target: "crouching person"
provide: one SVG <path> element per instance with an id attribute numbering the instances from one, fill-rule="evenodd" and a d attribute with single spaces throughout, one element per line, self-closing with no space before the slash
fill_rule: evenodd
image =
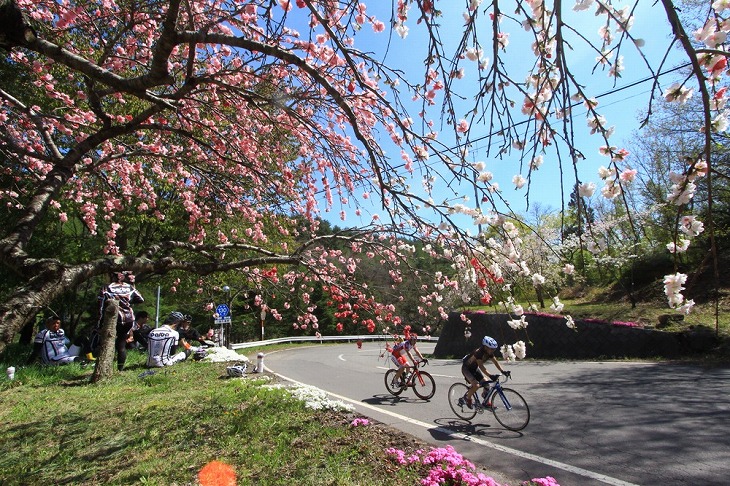
<path id="1" fill-rule="evenodd" d="M 180 339 L 180 335 L 176 329 L 180 322 L 184 320 L 184 316 L 179 312 L 172 312 L 165 320 L 162 326 L 151 330 L 147 337 L 148 350 L 147 367 L 159 367 L 170 366 L 187 358 L 186 351 L 177 352 L 177 346 Z"/>

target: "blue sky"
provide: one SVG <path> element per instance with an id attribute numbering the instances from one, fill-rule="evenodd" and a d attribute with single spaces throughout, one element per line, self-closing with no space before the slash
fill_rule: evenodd
<path id="1" fill-rule="evenodd" d="M 606 118 L 609 126 L 615 126 L 615 133 L 611 140 L 613 145 L 631 150 L 632 135 L 639 127 L 639 112 L 647 107 L 651 89 L 650 72 L 629 42 L 621 50 L 626 68 L 617 82 L 598 68 L 594 74 L 589 74 L 595 64 L 596 53 L 573 37 L 569 61 L 590 94 L 600 98 L 599 110 Z M 411 19 L 408 24 L 410 30 L 406 40 L 394 35 L 389 40 L 385 33 L 376 35 L 369 32 L 367 25 L 356 39 L 356 46 L 382 57 L 387 64 L 422 77 L 425 52 L 424 28 Z M 646 1 L 638 6 L 631 34 L 646 41 L 642 50 L 656 72 L 669 44 L 671 31 L 661 4 Z M 513 176 L 519 173 L 519 154 L 514 152 L 500 158 L 487 154 L 485 142 L 478 141 L 471 145 L 467 161 L 472 162 L 483 161 L 494 176 L 514 211 L 525 212 L 527 186 L 517 191 L 511 181 Z M 605 143 L 602 138 L 590 135 L 585 119 L 585 109 L 579 107 L 574 110 L 574 126 L 577 137 L 577 146 L 587 158 L 578 164 L 578 174 L 582 182 L 595 182 L 599 189 L 602 184 L 597 174 L 599 166 L 608 166 L 609 159 L 599 154 L 598 148 Z M 532 175 L 530 191 L 530 204 L 559 209 L 561 205 L 561 182 L 557 164 L 557 157 L 548 150 L 544 157 L 544 165 Z M 515 80 L 523 80 L 534 58 L 531 54 L 531 41 L 515 22 L 503 21 L 502 29 L 511 33 L 504 60 Z M 566 22 L 577 27 L 584 36 L 597 43 L 598 29 L 603 18 L 594 16 L 595 7 L 580 13 L 571 12 L 572 3 L 563 6 Z M 440 22 L 444 43 L 454 43 L 460 39 L 464 22 L 462 16 L 464 5 L 460 4 L 445 13 Z M 387 24 L 390 18 L 390 2 L 372 3 L 368 4 L 368 13 L 374 13 Z M 564 197 L 567 202 L 574 179 L 573 170 L 568 161 L 564 159 Z M 348 226 L 356 223 L 352 208 L 347 208 L 348 218 L 344 223 L 336 218 L 338 211 L 325 216 L 336 224 Z M 381 141 L 383 147 L 395 162 L 399 160 L 399 150 L 391 144 L 388 137 L 384 135 Z M 476 77 L 468 75 L 458 82 L 458 89 L 467 94 L 474 86 Z M 488 126 L 472 125 L 471 140 L 488 134 L 492 128 Z M 436 126 L 437 131 L 443 136 L 442 142 L 453 147 L 453 138 L 449 140 L 449 127 Z M 664 69 L 683 63 L 676 49 Z M 669 75 L 661 78 L 661 88 L 657 94 L 676 80 L 676 76 Z M 416 190 L 421 188 L 420 176 L 416 175 L 411 186 Z M 438 122 L 439 104 L 430 116 Z M 473 190 L 463 187 L 464 196 L 473 194 Z M 516 120 L 524 119 L 517 105 Z M 465 62 L 464 67 L 475 69 L 475 63 Z M 465 104 L 459 118 L 472 106 Z M 363 223 L 370 221 L 366 211 L 362 218 Z M 438 2 L 437 7 L 446 8 L 447 2 Z M 501 4 L 503 11 L 508 12 L 511 7 Z M 419 109 L 415 106 L 411 113 L 416 114 Z M 486 17 L 482 16 L 482 24 L 486 23 Z M 466 205 L 473 205 L 473 201 L 466 201 Z M 386 56 L 385 48 L 390 40 Z M 521 175 L 527 176 L 525 168 Z M 632 88 L 620 89 L 635 84 Z"/>

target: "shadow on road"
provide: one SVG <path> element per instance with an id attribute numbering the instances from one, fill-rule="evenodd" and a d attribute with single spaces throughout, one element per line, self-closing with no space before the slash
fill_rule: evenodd
<path id="1" fill-rule="evenodd" d="M 523 436 L 522 432 L 516 432 L 507 430 L 498 425 L 487 424 L 477 416 L 472 421 L 468 421 L 450 417 L 446 418 L 438 418 L 433 421 L 439 428 L 430 429 L 429 432 L 435 440 L 443 441 L 454 438 L 449 434 L 460 434 L 481 439 L 493 439 L 497 438 L 506 439 L 515 439 Z M 446 428 L 449 432 L 442 430 Z"/>
<path id="2" fill-rule="evenodd" d="M 425 402 L 422 400 L 414 397 L 402 396 L 395 396 L 388 394 L 381 395 L 375 395 L 371 397 L 365 398 L 360 401 L 372 405 L 378 405 L 393 406 L 399 403 L 412 403 Z"/>

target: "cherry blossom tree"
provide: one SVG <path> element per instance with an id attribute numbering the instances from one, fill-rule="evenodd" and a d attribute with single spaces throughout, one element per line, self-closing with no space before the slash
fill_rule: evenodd
<path id="1" fill-rule="evenodd" d="M 125 268 L 146 275 L 183 271 L 202 276 L 235 269 L 257 289 L 274 285 L 293 296 L 285 305 L 296 309 L 303 323 L 315 319 L 309 296 L 312 284 L 322 285 L 350 319 L 368 316 L 366 328 L 384 326 L 392 316 L 392 303 L 377 301 L 355 276 L 362 258 L 372 258 L 389 268 L 393 286 L 408 277 L 399 263 L 414 249 L 402 239 L 422 239 L 430 257 L 454 259 L 454 274 L 477 268 L 495 284 L 513 274 L 527 277 L 532 273 L 520 256 L 520 237 L 507 199 L 486 163 L 469 161 L 469 150 L 479 137 L 488 155 L 515 161 L 514 185 L 528 192 L 537 171 L 556 170 L 579 181 L 577 165 L 587 156 L 576 141 L 578 125 L 574 109 L 582 105 L 587 113 L 587 129 L 602 141 L 604 196 L 617 199 L 627 178 L 626 150 L 612 144 L 612 129 L 593 96 L 591 76 L 607 75 L 618 83 L 626 66 L 623 55 L 633 49 L 637 65 L 651 74 L 659 91 L 663 56 L 654 65 L 642 52 L 643 41 L 631 34 L 639 1 L 620 9 L 607 2 L 579 1 L 568 6 L 559 1 L 465 2 L 454 25 L 455 6 L 444 2 L 399 0 L 383 10 L 357 1 L 307 0 L 201 1 L 197 0 L 103 1 L 1 0 L 0 5 L 0 46 L 7 51 L 6 65 L 18 82 L 0 86 L 0 155 L 3 159 L 1 199 L 12 220 L 0 233 L 0 260 L 5 271 L 25 277 L 0 303 L 0 346 L 4 347 L 23 324 L 64 291 L 97 276 Z M 663 1 L 667 27 L 692 67 L 692 77 L 664 90 L 664 98 L 681 102 L 694 91 L 701 94 L 705 113 L 706 147 L 675 180 L 670 200 L 681 208 L 692 196 L 693 178 L 712 175 L 712 131 L 725 129 L 724 94 L 726 3 L 719 0 L 706 12 L 707 24 L 693 35 L 684 31 L 673 3 Z M 72 261 L 33 254 L 35 230 L 51 218 L 63 224 L 82 223 L 90 236 L 103 240 L 94 257 Z M 122 215 L 131 212 L 163 222 L 171 210 L 185 214 L 187 236 L 182 239 L 161 239 L 131 252 L 125 241 Z M 384 62 L 380 54 L 367 50 L 371 41 L 385 47 L 421 33 L 410 49 L 426 61 L 416 73 Z M 457 286 L 455 275 L 438 274 L 422 288 L 422 314 L 442 316 L 441 290 Z M 329 212 L 350 223 L 348 232 L 318 236 L 318 219 Z M 580 42 L 597 58 L 592 71 L 571 63 L 571 51 Z M 581 31 L 580 16 L 596 14 L 603 21 L 598 33 Z M 683 305 L 679 272 L 667 290 L 673 306 Z M 276 318 L 282 314 L 259 297 L 253 302 Z M 514 71 L 510 59 L 532 59 Z M 499 236 L 489 242 L 480 236 L 488 229 Z M 489 137 L 478 135 L 481 126 L 489 128 Z M 704 226 L 713 234 L 711 216 Z M 234 215 L 239 225 L 226 224 Z"/>

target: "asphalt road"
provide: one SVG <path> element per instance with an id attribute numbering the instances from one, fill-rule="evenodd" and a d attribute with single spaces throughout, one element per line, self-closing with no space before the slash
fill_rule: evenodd
<path id="1" fill-rule="evenodd" d="M 530 406 L 531 420 L 526 430 L 511 433 L 500 426 L 491 413 L 478 415 L 470 423 L 456 418 L 449 407 L 446 397 L 448 387 L 456 381 L 462 381 L 459 361 L 432 359 L 425 368 L 436 379 L 436 395 L 428 402 L 419 399 L 408 389 L 399 397 L 392 396 L 385 390 L 383 377 L 388 364 L 381 356 L 383 343 L 364 343 L 361 350 L 353 343 L 348 344 L 299 347 L 267 354 L 264 361 L 267 369 L 288 379 L 314 386 L 354 405 L 358 412 L 423 439 L 437 447 L 451 445 L 466 458 L 489 471 L 496 481 L 514 486 L 533 477 L 553 476 L 562 486 L 621 485 L 726 485 L 730 479 L 730 367 L 705 366 L 657 362 L 546 362 L 526 361 L 504 364 L 514 375 L 508 386 L 522 393 Z M 418 346 L 425 355 L 433 350 L 433 344 L 423 343 Z"/>

